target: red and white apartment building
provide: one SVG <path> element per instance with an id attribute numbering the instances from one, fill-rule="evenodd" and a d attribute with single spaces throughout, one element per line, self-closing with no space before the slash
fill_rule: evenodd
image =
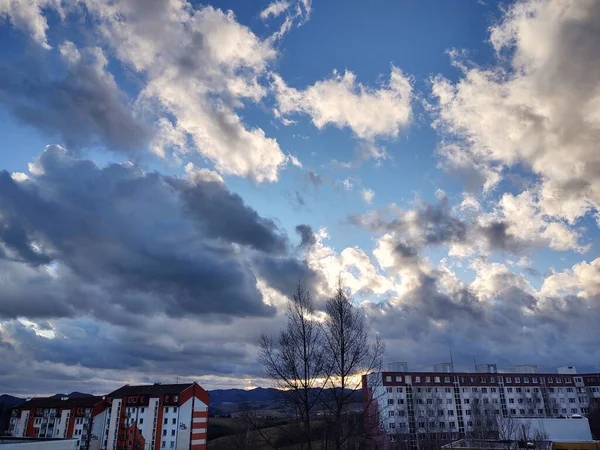
<path id="1" fill-rule="evenodd" d="M 486 413 L 518 418 L 565 418 L 585 416 L 591 404 L 600 401 L 600 373 L 578 374 L 573 366 L 565 366 L 558 369 L 557 373 L 537 373 L 537 366 L 523 365 L 509 371 L 498 371 L 495 364 L 477 364 L 475 372 L 454 372 L 451 363 L 436 364 L 432 372 L 409 372 L 405 363 L 391 363 L 386 372 L 373 373 L 363 376 L 363 401 L 373 413 L 369 415 L 369 420 L 377 425 L 387 442 L 408 442 L 412 448 L 419 448 L 418 441 L 427 440 L 433 432 L 439 438 L 450 441 L 466 437 L 474 430 L 475 414 L 485 409 Z"/>
<path id="2" fill-rule="evenodd" d="M 81 450 L 157 450 L 165 449 L 186 450 L 206 450 L 209 395 L 198 383 L 182 384 L 126 385 L 104 397 L 78 397 L 74 398 L 60 397 L 36 398 L 27 401 L 13 409 L 9 430 L 12 436 L 71 438 L 80 439 L 79 446 Z"/>
<path id="3" fill-rule="evenodd" d="M 92 436 L 91 431 L 94 423 L 98 423 L 106 419 L 106 404 L 103 397 L 93 396 L 70 397 L 57 395 L 51 397 L 30 399 L 20 404 L 13 409 L 9 427 L 9 434 L 16 437 L 51 438 L 61 438 L 78 439 L 78 448 L 83 449 L 88 449 Z"/>

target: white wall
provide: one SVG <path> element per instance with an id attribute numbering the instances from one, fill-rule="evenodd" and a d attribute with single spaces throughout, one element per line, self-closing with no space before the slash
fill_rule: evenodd
<path id="1" fill-rule="evenodd" d="M 37 441 L 23 442 L 7 443 L 10 441 L 4 441 L 0 440 L 2 450 L 77 450 L 77 440 L 65 439 L 53 441 Z"/>
<path id="2" fill-rule="evenodd" d="M 113 399 L 110 407 L 111 409 L 111 415 L 108 428 L 109 429 L 107 446 L 107 450 L 114 450 L 116 443 L 116 439 L 117 435 L 116 434 L 118 423 L 118 408 L 121 404 L 121 399 Z"/>
<path id="3" fill-rule="evenodd" d="M 179 409 L 179 428 L 177 432 L 177 450 L 185 450 L 189 449 L 190 443 L 191 423 L 192 411 L 192 407 L 193 397 L 185 402 Z M 182 424 L 186 428 L 182 430 Z"/>

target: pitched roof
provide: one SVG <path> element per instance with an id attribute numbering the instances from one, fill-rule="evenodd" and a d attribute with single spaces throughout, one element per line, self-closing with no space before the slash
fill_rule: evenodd
<path id="1" fill-rule="evenodd" d="M 195 383 L 186 383 L 184 384 L 164 384 L 142 385 L 126 385 L 108 394 L 109 397 L 118 398 L 126 396 L 143 395 L 153 396 L 164 395 L 175 395 L 179 394 L 193 385 Z"/>
<path id="2" fill-rule="evenodd" d="M 103 400 L 103 398 L 99 396 L 95 396 L 67 397 L 59 395 L 53 395 L 55 396 L 33 398 L 18 405 L 13 409 L 24 410 L 29 410 L 37 408 L 59 408 L 88 407 L 92 407 Z"/>

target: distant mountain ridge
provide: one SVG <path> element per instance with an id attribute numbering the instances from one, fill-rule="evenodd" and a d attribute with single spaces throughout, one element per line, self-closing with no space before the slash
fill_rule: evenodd
<path id="1" fill-rule="evenodd" d="M 276 388 L 266 388 L 258 387 L 250 390 L 233 388 L 231 389 L 218 389 L 209 391 L 211 404 L 257 402 L 267 402 L 277 400 L 279 392 Z M 25 398 L 21 398 L 5 394 L 0 396 L 0 402 L 13 407 L 25 401 Z M 73 398 L 78 397 L 88 397 L 92 394 L 77 392 L 73 392 L 69 394 L 59 394 L 54 395 L 59 397 L 66 396 Z M 360 401 L 360 392 L 357 392 L 357 401 Z"/>

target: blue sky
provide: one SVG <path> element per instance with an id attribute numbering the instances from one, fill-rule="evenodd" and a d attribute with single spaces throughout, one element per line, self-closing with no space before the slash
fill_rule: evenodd
<path id="1" fill-rule="evenodd" d="M 382 334 L 388 345 L 387 360 L 401 359 L 423 368 L 445 357 L 439 342 L 453 341 L 457 360 L 488 359 L 506 367 L 532 361 L 547 368 L 569 362 L 598 371 L 596 345 L 576 330 L 593 330 L 600 302 L 599 66 L 593 54 L 598 7 L 593 1 L 521 0 L 515 2 L 447 1 L 317 1 L 305 0 L 189 2 L 92 1 L 60 2 L 38 1 L 0 6 L 0 128 L 3 138 L 0 166 L 6 176 L 0 186 L 0 262 L 6 274 L 0 308 L 0 340 L 16 374 L 27 360 L 39 361 L 31 377 L 53 373 L 41 389 L 53 391 L 79 378 L 79 391 L 93 384 L 108 388 L 122 381 L 177 377 L 203 380 L 209 387 L 264 384 L 255 358 L 257 333 L 281 326 L 290 285 L 301 280 L 321 299 L 330 294 L 339 274 L 357 303 L 364 308 L 373 332 Z M 247 330 L 223 343 L 224 364 L 209 349 L 226 327 Z M 15 392 L 26 392 L 19 374 L 0 377 Z M 146 346 L 131 360 L 133 348 L 120 343 L 124 335 Z M 211 364 L 190 364 L 190 354 L 206 355 Z M 172 364 L 165 369 L 158 354 L 172 351 Z M 113 365 L 101 357 L 106 348 L 118 355 Z M 78 360 L 86 345 L 93 345 L 92 355 Z M 419 323 L 418 339 L 406 334 Z M 473 332 L 484 337 L 473 344 Z M 101 312 L 97 302 L 111 305 Z"/>

